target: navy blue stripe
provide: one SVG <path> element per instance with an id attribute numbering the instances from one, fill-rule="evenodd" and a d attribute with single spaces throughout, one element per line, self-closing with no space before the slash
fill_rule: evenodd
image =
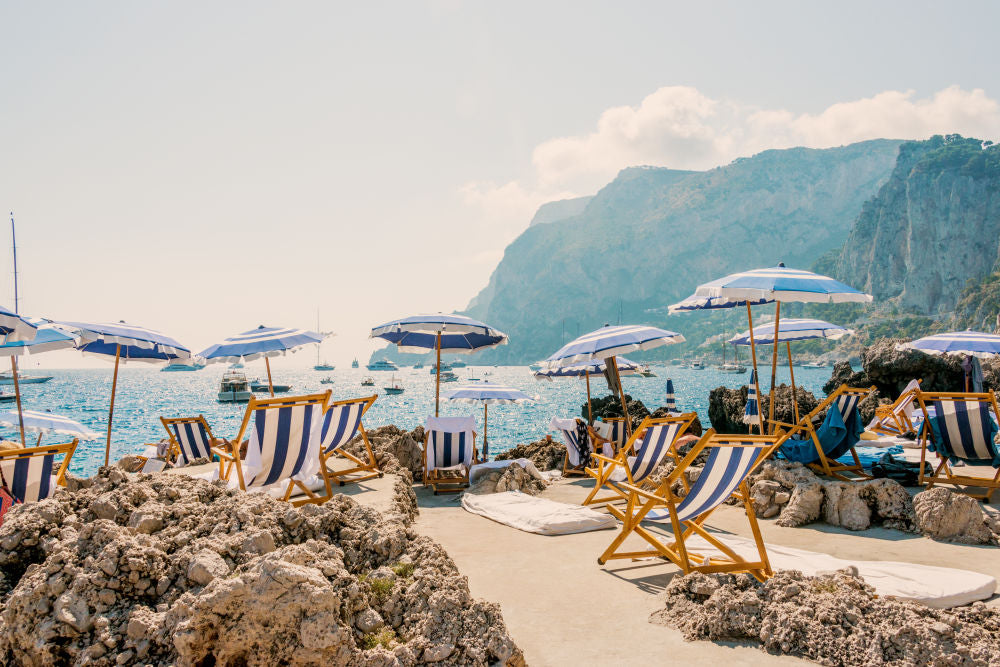
<path id="1" fill-rule="evenodd" d="M 10 482 L 12 495 L 16 498 L 24 502 L 27 488 L 30 458 L 14 460 L 14 470 L 13 481 Z"/>
<path id="2" fill-rule="evenodd" d="M 317 406 L 312 404 L 308 404 L 303 407 L 302 414 L 302 426 L 298 446 L 299 449 L 294 468 L 290 474 L 295 475 L 301 470 L 305 461 L 309 448 L 309 441 L 312 435 L 311 430 L 309 427 L 312 423 L 312 412 Z"/>
<path id="3" fill-rule="evenodd" d="M 272 484 L 280 480 L 285 466 L 289 448 L 289 441 L 292 413 L 292 409 L 288 407 L 283 407 L 276 410 L 262 410 L 258 412 L 264 419 L 260 421 L 271 419 L 277 419 L 277 430 L 272 461 L 264 481 L 261 485 L 267 485 Z M 262 451 L 264 451 L 264 441 L 260 441 Z M 277 412 L 273 417 L 267 414 L 270 412 Z"/>

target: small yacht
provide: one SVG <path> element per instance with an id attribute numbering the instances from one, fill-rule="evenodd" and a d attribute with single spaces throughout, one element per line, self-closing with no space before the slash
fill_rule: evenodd
<path id="1" fill-rule="evenodd" d="M 457 368 L 466 367 L 467 363 L 463 361 L 460 360 L 456 360 L 449 363 L 452 368 Z"/>
<path id="2" fill-rule="evenodd" d="M 0 402 L 8 402 L 16 400 L 16 395 L 12 393 L 8 393 L 4 391 L 0 390 Z"/>
<path id="3" fill-rule="evenodd" d="M 404 389 L 401 383 L 397 381 L 393 374 L 389 386 L 382 387 L 387 395 L 395 395 L 403 393 Z"/>
<path id="4" fill-rule="evenodd" d="M 529 364 L 529 369 L 534 372 L 541 370 L 542 366 L 541 364 L 536 362 L 536 363 Z"/>
<path id="5" fill-rule="evenodd" d="M 420 369 L 424 368 L 424 365 L 423 364 L 418 362 L 419 363 L 417 363 L 413 365 L 413 369 Z"/>
<path id="6" fill-rule="evenodd" d="M 328 376 L 320 380 L 321 385 L 322 384 L 334 384 L 334 380 L 332 377 Z"/>
<path id="7" fill-rule="evenodd" d="M 803 368 L 826 368 L 826 364 L 822 362 L 818 361 L 813 361 L 804 363 L 800 366 Z"/>
<path id="8" fill-rule="evenodd" d="M 386 359 L 381 359 L 368 364 L 367 365 L 367 369 L 371 371 L 397 371 L 398 369 L 397 365 L 391 361 Z"/>
<path id="9" fill-rule="evenodd" d="M 33 375 L 20 371 L 18 373 L 18 384 L 25 384 L 45 383 L 53 379 L 53 376 L 41 375 Z M 0 374 L 0 385 L 14 385 L 14 380 L 12 371 L 2 371 Z"/>
<path id="10" fill-rule="evenodd" d="M 352 360 L 351 367 L 353 368 L 359 368 L 359 363 L 357 359 L 356 358 Z"/>
<path id="11" fill-rule="evenodd" d="M 335 366 L 327 361 L 323 361 L 317 363 L 313 368 L 318 371 L 331 371 L 335 370 Z"/>
<path id="12" fill-rule="evenodd" d="M 161 368 L 161 372 L 190 372 L 202 370 L 205 366 L 205 364 L 199 363 L 193 363 L 171 362 Z"/>
<path id="13" fill-rule="evenodd" d="M 256 378 L 250 382 L 252 392 L 259 393 L 271 391 L 271 386 L 266 379 Z M 273 389 L 274 393 L 286 393 L 290 391 L 292 385 L 273 383 Z"/>
<path id="14" fill-rule="evenodd" d="M 454 382 L 459 380 L 458 376 L 454 373 L 449 370 L 442 370 L 440 377 L 440 382 Z"/>
<path id="15" fill-rule="evenodd" d="M 637 373 L 639 376 L 648 378 L 651 377 L 656 377 L 655 373 L 650 369 L 650 364 L 640 364 L 637 370 Z"/>
<path id="16" fill-rule="evenodd" d="M 689 368 L 693 370 L 704 370 L 705 368 L 703 361 L 700 359 L 696 359 L 691 362 Z"/>
<path id="17" fill-rule="evenodd" d="M 719 372 L 733 374 L 741 374 L 746 372 L 746 367 L 738 363 L 728 362 L 715 367 Z"/>
<path id="18" fill-rule="evenodd" d="M 218 395 L 218 402 L 248 402 L 252 396 L 248 381 L 245 374 L 238 369 L 233 369 L 232 367 L 223 374 Z"/>
<path id="19" fill-rule="evenodd" d="M 448 363 L 441 363 L 441 369 L 442 373 L 450 372 L 452 368 Z M 431 367 L 429 373 L 434 376 L 437 372 L 437 365 Z"/>
<path id="20" fill-rule="evenodd" d="M 361 382 L 361 386 L 375 386 L 375 381 L 373 377 L 369 376 L 365 376 Z"/>

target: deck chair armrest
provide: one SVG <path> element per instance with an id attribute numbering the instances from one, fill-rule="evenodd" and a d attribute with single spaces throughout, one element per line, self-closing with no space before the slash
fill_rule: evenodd
<path id="1" fill-rule="evenodd" d="M 604 456 L 600 454 L 591 453 L 591 457 L 605 462 L 612 465 L 622 465 L 621 461 Z"/>
<path id="2" fill-rule="evenodd" d="M 234 454 L 234 452 L 225 450 L 225 449 L 214 447 L 210 447 L 210 452 L 218 456 L 222 459 L 229 461 L 234 461 L 238 453 Z"/>
<path id="3" fill-rule="evenodd" d="M 667 502 L 664 498 L 653 493 L 647 489 L 643 489 L 631 484 L 624 482 L 620 482 L 615 484 L 620 488 L 628 491 L 649 500 L 657 501 L 663 503 Z"/>
<path id="4" fill-rule="evenodd" d="M 766 423 L 777 426 L 784 427 L 790 429 L 798 429 L 804 427 L 801 425 L 797 425 L 784 422 L 778 420 L 768 419 Z"/>

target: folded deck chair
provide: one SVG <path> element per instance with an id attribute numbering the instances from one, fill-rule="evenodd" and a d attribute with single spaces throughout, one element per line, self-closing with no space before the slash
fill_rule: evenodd
<path id="1" fill-rule="evenodd" d="M 679 566 L 685 574 L 695 571 L 706 573 L 725 572 L 747 572 L 762 581 L 773 575 L 753 509 L 746 480 L 749 474 L 770 457 L 787 437 L 782 431 L 770 436 L 750 435 L 720 435 L 709 429 L 671 473 L 653 490 L 622 482 L 619 486 L 628 493 L 628 502 L 624 508 L 608 505 L 608 511 L 622 522 L 621 532 L 598 559 L 599 565 L 613 559 L 631 559 L 646 558 L 653 554 L 649 551 L 618 551 L 626 539 L 634 533 L 651 545 L 657 553 Z M 759 560 L 747 561 L 702 526 L 711 513 L 734 494 L 742 501 L 758 551 Z M 685 473 L 699 455 L 708 450 L 708 458 L 698 478 L 682 498 L 672 492 L 671 488 Z M 711 558 L 688 550 L 685 541 L 695 533 L 726 554 L 726 559 Z M 674 541 L 668 542 L 642 525 L 644 519 L 670 519 Z"/>
<path id="2" fill-rule="evenodd" d="M 341 486 L 348 482 L 358 482 L 382 476 L 362 422 L 362 417 L 377 399 L 377 394 L 366 397 L 337 401 L 328 405 L 323 415 L 320 428 L 320 472 L 324 478 L 327 496 L 323 500 L 328 500 L 332 495 L 332 481 Z M 367 461 L 343 449 L 359 432 L 366 448 Z M 328 460 L 336 456 L 344 457 L 356 465 L 346 470 L 331 470 L 328 466 Z"/>
<path id="3" fill-rule="evenodd" d="M 472 464 L 476 457 L 476 423 L 474 417 L 428 417 L 425 424 L 425 436 L 423 458 L 424 467 L 423 480 L 424 486 L 432 486 L 435 496 L 440 492 L 457 492 L 469 485 L 469 472 Z"/>
<path id="4" fill-rule="evenodd" d="M 200 458 L 212 458 L 211 448 L 221 445 L 213 435 L 205 418 L 200 415 L 196 417 L 166 418 L 161 417 L 160 419 L 168 433 L 171 445 L 171 450 L 181 465 L 187 465 Z"/>
<path id="5" fill-rule="evenodd" d="M 303 481 L 318 471 L 319 455 L 319 423 L 331 392 L 320 394 L 261 399 L 251 397 L 237 437 L 232 447 L 213 447 L 211 451 L 220 458 L 220 479 L 228 480 L 235 468 L 239 488 L 245 490 L 264 487 L 288 481 L 283 500 L 288 501 L 297 486 L 308 498 L 292 502 L 296 506 L 308 502 L 318 502 L 320 497 L 308 489 Z M 241 462 L 238 449 L 249 429 L 249 439 L 246 460 Z"/>
<path id="6" fill-rule="evenodd" d="M 586 505 L 626 500 L 629 495 L 617 485 L 623 482 L 633 485 L 644 486 L 649 477 L 665 458 L 672 457 L 676 464 L 679 460 L 674 444 L 696 419 L 696 413 L 688 413 L 680 415 L 655 419 L 647 416 L 614 458 L 599 454 L 593 454 L 595 466 L 586 468 L 586 473 L 595 479 L 594 487 L 582 504 Z M 595 497 L 603 487 L 612 493 L 601 498 Z"/>
<path id="7" fill-rule="evenodd" d="M 886 436 L 900 436 L 908 432 L 918 433 L 919 428 L 911 416 L 914 410 L 919 410 L 916 403 L 916 394 L 920 387 L 920 379 L 914 379 L 909 382 L 895 401 L 891 404 L 876 407 L 874 420 L 868 425 L 867 430 Z"/>
<path id="8" fill-rule="evenodd" d="M 789 431 L 788 435 L 799 434 L 795 437 L 789 437 L 778 452 L 780 456 L 791 461 L 805 464 L 818 473 L 845 481 L 855 481 L 872 478 L 865 471 L 854 448 L 863 430 L 858 410 L 858 403 L 875 391 L 875 387 L 865 388 L 853 388 L 843 384 L 827 397 L 813 410 L 793 425 L 772 420 L 768 422 Z M 854 464 L 843 464 L 836 460 L 849 452 L 853 455 Z M 813 424 L 813 419 L 825 410 L 827 415 L 819 428 Z"/>
<path id="9" fill-rule="evenodd" d="M 549 429 L 559 431 L 566 449 L 562 470 L 562 476 L 578 475 L 583 476 L 587 474 L 584 468 L 590 463 L 589 458 L 577 436 L 577 426 L 583 421 L 576 418 L 560 418 L 554 417 L 550 420 Z"/>
<path id="10" fill-rule="evenodd" d="M 1000 414 L 996 397 L 992 392 L 974 393 L 920 392 L 916 396 L 924 416 L 925 427 L 921 430 L 921 465 L 919 482 L 930 487 L 936 484 L 952 484 L 968 495 L 989 502 L 1000 485 L 1000 449 L 994 441 L 998 428 L 995 415 Z M 959 462 L 969 465 L 990 466 L 998 470 L 992 478 L 955 474 L 951 465 Z M 941 461 L 931 475 L 924 474 L 924 464 L 928 451 L 939 453 Z M 985 488 L 985 493 L 972 492 L 971 488 Z"/>
<path id="11" fill-rule="evenodd" d="M 75 439 L 71 443 L 49 445 L 0 451 L 0 468 L 12 496 L 23 503 L 37 502 L 50 496 L 55 489 L 55 485 L 65 486 L 65 475 L 72 457 L 79 441 Z M 62 454 L 62 461 L 57 464 L 55 458 Z"/>
<path id="12" fill-rule="evenodd" d="M 629 439 L 625 426 L 624 418 L 602 418 L 602 421 L 593 423 L 593 426 L 602 437 L 608 439 L 613 451 L 609 452 L 605 449 L 604 454 L 612 457 L 616 455 Z"/>

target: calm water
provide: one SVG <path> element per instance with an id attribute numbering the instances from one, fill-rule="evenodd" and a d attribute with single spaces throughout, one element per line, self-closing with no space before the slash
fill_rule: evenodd
<path id="1" fill-rule="evenodd" d="M 223 364 L 195 372 L 164 373 L 154 368 L 121 368 L 113 423 L 112 460 L 141 451 L 144 443 L 155 442 L 166 435 L 158 417 L 204 414 L 217 437 L 235 438 L 246 405 L 218 403 L 215 399 Z M 527 367 L 468 367 L 455 369 L 461 383 L 475 377 L 520 388 L 538 399 L 532 404 L 491 406 L 489 412 L 490 451 L 494 454 L 545 435 L 551 416 L 576 416 L 586 398 L 585 381 L 572 378 L 536 381 Z M 112 375 L 111 366 L 105 369 L 47 371 L 55 377 L 48 383 L 22 386 L 24 409 L 47 410 L 76 419 L 93 430 L 105 434 Z M 683 411 L 696 410 L 707 425 L 708 392 L 718 386 L 739 387 L 747 381 L 749 374 L 731 375 L 709 369 L 698 371 L 676 367 L 653 367 L 657 378 L 623 378 L 626 392 L 642 400 L 651 409 L 662 405 L 666 377 L 673 378 L 678 404 Z M 411 430 L 434 411 L 434 376 L 426 369 L 403 368 L 394 375 L 406 386 L 403 395 L 381 395 L 364 419 L 368 429 L 392 423 Z M 272 363 L 276 382 L 292 384 L 292 393 L 313 393 L 331 389 L 335 400 L 381 392 L 392 373 L 345 368 L 330 372 L 282 369 L 280 358 Z M 104 436 L 100 440 L 80 443 L 71 465 L 73 473 L 91 475 L 104 460 Z M 796 383 L 818 395 L 831 370 L 796 368 Z M 473 414 L 482 429 L 482 407 L 441 401 L 441 415 Z M 609 394 L 604 378 L 592 378 L 591 385 L 594 397 Z M 368 374 L 376 378 L 376 387 L 360 387 L 361 379 Z M 264 373 L 253 365 L 247 367 L 248 378 Z M 787 369 L 779 369 L 779 382 L 788 382 Z M 49 434 L 42 442 L 58 442 L 62 436 Z M 319 383 L 327 375 L 335 380 L 334 385 Z M 5 437 L 16 437 L 15 432 L 4 428 Z M 442 389 L 459 386 L 454 383 L 442 385 Z M 15 409 L 11 401 L 3 409 Z"/>

